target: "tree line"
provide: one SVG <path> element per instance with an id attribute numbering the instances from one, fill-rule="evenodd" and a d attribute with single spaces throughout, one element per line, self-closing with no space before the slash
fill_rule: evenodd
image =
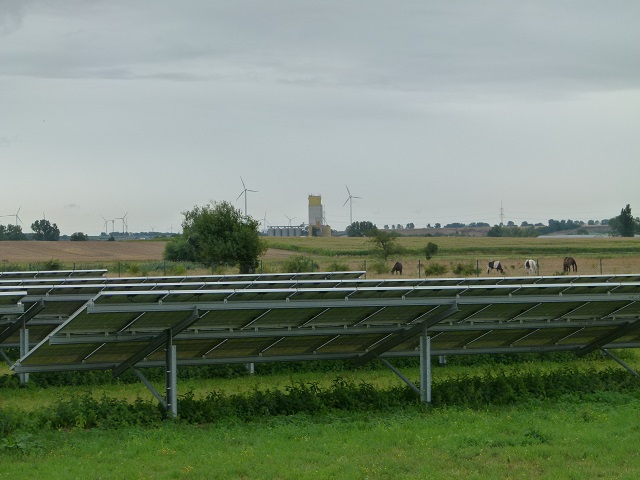
<path id="1" fill-rule="evenodd" d="M 43 218 L 32 223 L 31 228 L 33 232 L 32 234 L 26 234 L 22 231 L 22 227 L 18 225 L 0 225 L 0 241 L 20 241 L 27 240 L 50 241 L 58 241 L 60 236 L 60 231 L 57 225 Z M 79 234 L 84 236 L 84 234 L 80 233 Z"/>

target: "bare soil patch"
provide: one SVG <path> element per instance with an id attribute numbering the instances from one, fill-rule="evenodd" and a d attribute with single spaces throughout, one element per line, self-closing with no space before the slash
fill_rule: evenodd
<path id="1" fill-rule="evenodd" d="M 165 242 L 127 241 L 120 242 L 98 241 L 58 241 L 54 242 L 34 241 L 1 241 L 0 246 L 0 263 L 21 263 L 49 261 L 53 259 L 65 262 L 119 261 L 145 261 L 162 260 Z"/>

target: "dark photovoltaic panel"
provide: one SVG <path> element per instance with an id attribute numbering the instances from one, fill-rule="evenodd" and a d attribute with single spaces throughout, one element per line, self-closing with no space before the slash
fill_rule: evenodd
<path id="1" fill-rule="evenodd" d="M 584 277 L 563 277 L 564 282 L 529 276 L 530 282 L 513 283 L 497 277 L 491 283 L 485 278 L 454 282 L 447 278 L 439 281 L 410 280 L 373 282 L 365 280 L 332 284 L 331 288 L 276 288 L 275 283 L 266 288 L 209 288 L 164 288 L 103 291 L 60 325 L 15 365 L 17 371 L 114 368 L 127 363 L 138 352 L 144 352 L 144 358 L 132 362 L 138 366 L 155 366 L 165 361 L 161 349 L 146 351 L 159 338 L 170 334 L 176 347 L 179 363 L 184 365 L 322 359 L 365 359 L 371 356 L 404 356 L 417 354 L 420 332 L 428 330 L 434 355 L 511 352 L 560 351 L 584 352 L 596 348 L 640 347 L 640 333 L 636 325 L 640 316 L 640 285 L 632 275 L 615 282 L 608 276 L 597 278 L 597 282 L 575 281 Z"/>
<path id="2" fill-rule="evenodd" d="M 26 295 L 19 301 L 28 307 L 37 304 L 42 304 L 36 314 L 16 316 L 17 308 L 7 310 L 14 315 L 4 318 L 0 323 L 0 347 L 18 347 L 19 337 L 19 327 L 24 323 L 28 323 L 30 345 L 34 346 L 78 309 L 100 292 L 107 291 L 151 290 L 165 288 L 174 290 L 187 289 L 233 288 L 240 289 L 259 285 L 263 288 L 279 288 L 283 286 L 292 287 L 301 283 L 307 286 L 335 286 L 340 282 L 361 277 L 366 272 L 360 271 L 349 272 L 325 272 L 270 274 L 178 276 L 142 277 L 69 277 L 67 271 L 56 278 L 36 278 L 27 275 L 23 278 L 0 279 L 0 292 L 19 288 L 26 291 Z M 40 272 L 28 272 L 32 275 Z"/>
<path id="3" fill-rule="evenodd" d="M 37 278 L 59 279 L 64 278 L 74 278 L 91 276 L 93 277 L 107 274 L 107 269 L 93 269 L 91 270 L 64 270 L 42 271 L 20 271 L 4 272 L 0 271 L 0 280 L 16 279 Z"/>

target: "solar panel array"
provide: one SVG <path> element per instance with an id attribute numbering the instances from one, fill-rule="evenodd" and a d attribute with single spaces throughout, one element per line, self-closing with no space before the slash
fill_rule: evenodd
<path id="1" fill-rule="evenodd" d="M 90 369 L 113 369 L 116 374 L 132 366 L 160 366 L 166 361 L 161 347 L 168 334 L 173 339 L 180 365 L 192 365 L 326 359 L 351 359 L 359 363 L 375 357 L 418 355 L 420 334 L 428 330 L 433 355 L 513 352 L 570 351 L 582 354 L 597 348 L 640 347 L 640 275 L 625 275 L 368 280 L 360 278 L 364 272 L 326 272 L 287 277 L 210 277 L 163 277 L 166 282 L 114 279 L 99 283 L 39 285 L 10 285 L 23 290 L 22 305 L 41 306 L 42 310 L 29 321 L 30 337 L 33 341 L 33 321 L 46 319 L 43 312 L 55 313 L 59 319 L 13 367 L 18 372 Z M 6 315 L 15 327 L 17 316 Z"/>
<path id="2" fill-rule="evenodd" d="M 28 323 L 30 342 L 32 346 L 44 339 L 53 329 L 61 324 L 100 292 L 105 291 L 151 290 L 161 288 L 184 289 L 219 288 L 223 285 L 234 285 L 234 288 L 249 288 L 258 281 L 261 285 L 281 285 L 292 286 L 305 281 L 309 285 L 323 281 L 334 283 L 360 277 L 366 272 L 362 271 L 226 275 L 143 277 L 110 278 L 96 275 L 104 274 L 106 270 L 84 270 L 80 271 L 14 272 L 5 272 L 6 279 L 0 279 L 0 348 L 15 348 L 19 346 L 19 328 Z"/>

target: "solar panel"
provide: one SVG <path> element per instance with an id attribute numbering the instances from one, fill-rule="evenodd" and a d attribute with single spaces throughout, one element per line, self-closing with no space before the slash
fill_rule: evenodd
<path id="1" fill-rule="evenodd" d="M 139 284 L 132 290 L 103 289 L 89 302 L 60 325 L 15 365 L 16 370 L 25 372 L 52 369 L 114 368 L 153 340 L 177 328 L 174 338 L 180 364 L 190 365 L 222 363 L 347 358 L 357 359 L 381 348 L 380 356 L 414 355 L 418 353 L 419 329 L 426 328 L 432 337 L 433 355 L 507 352 L 579 350 L 604 340 L 603 346 L 640 346 L 640 334 L 628 330 L 640 317 L 640 283 L 627 276 L 627 282 L 596 282 L 554 281 L 541 283 L 479 282 L 448 282 L 400 281 L 368 282 L 332 283 L 332 288 L 309 287 L 277 288 L 282 282 L 265 288 L 249 288 L 246 283 L 240 284 L 243 288 L 177 288 L 173 285 L 148 285 L 145 291 Z M 137 366 L 156 365 L 162 361 L 162 354 L 154 349 L 144 355 Z"/>
<path id="2" fill-rule="evenodd" d="M 89 269 L 87 270 L 64 270 L 42 271 L 14 271 L 6 272 L 0 271 L 0 280 L 13 279 L 40 278 L 46 278 L 51 279 L 93 276 L 104 275 L 107 273 L 107 269 Z"/>

